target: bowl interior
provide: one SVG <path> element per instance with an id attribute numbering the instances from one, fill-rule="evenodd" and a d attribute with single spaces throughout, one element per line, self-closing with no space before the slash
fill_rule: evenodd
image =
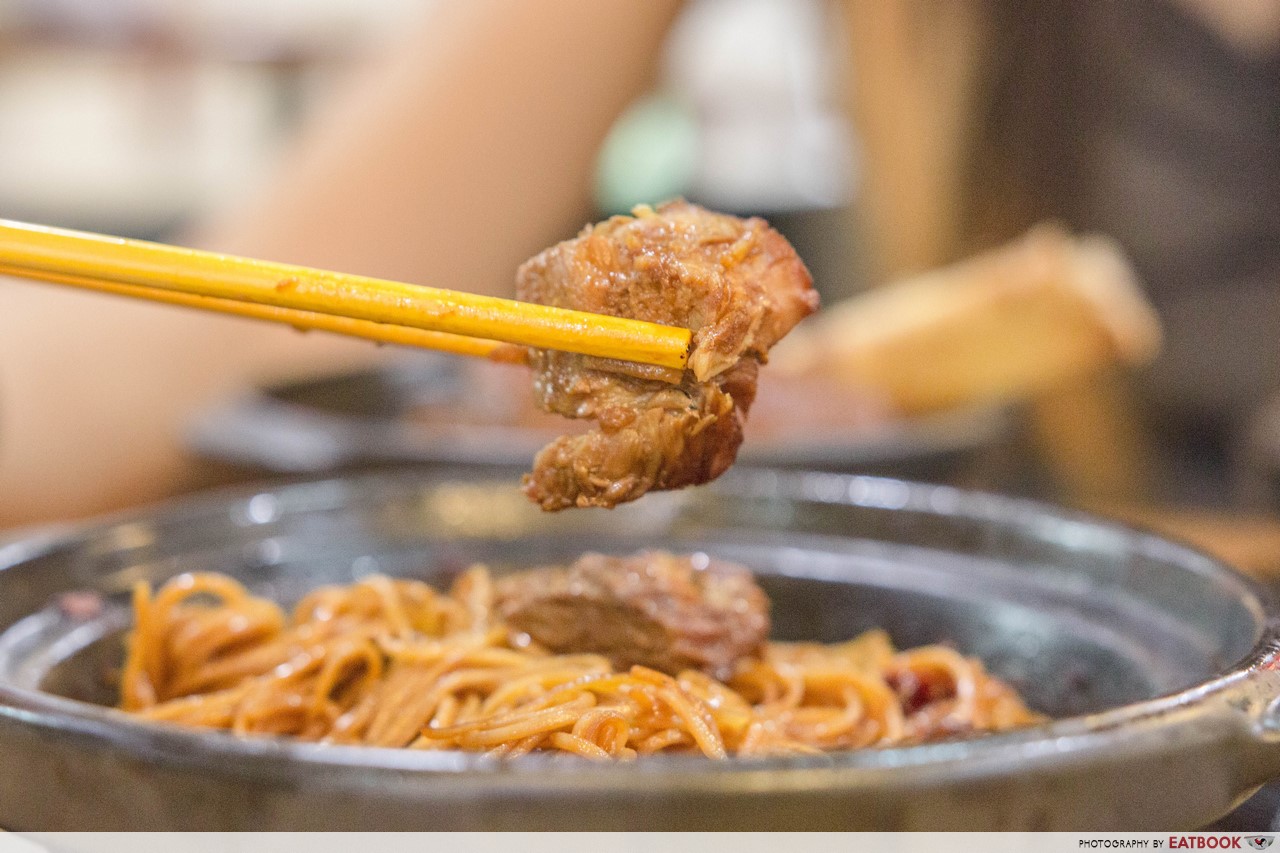
<path id="1" fill-rule="evenodd" d="M 441 585 L 476 561 L 500 572 L 570 560 L 586 550 L 626 553 L 648 547 L 707 552 L 752 567 L 771 598 L 776 639 L 839 641 L 875 626 L 886 628 L 899 646 L 943 642 L 982 659 L 989 669 L 1011 682 L 1035 708 L 1058 718 L 1092 712 L 1175 692 L 1214 676 L 1248 654 L 1265 627 L 1262 606 L 1247 584 L 1207 557 L 1154 536 L 1016 500 L 863 477 L 742 471 L 709 488 L 655 496 L 620 510 L 544 514 L 525 502 L 508 479 L 470 472 L 361 477 L 201 499 L 53 539 L 0 548 L 0 683 L 101 704 L 113 702 L 131 583 L 143 579 L 156 583 L 184 571 L 221 571 L 240 578 L 256 591 L 288 603 L 319 584 L 346 583 L 375 572 L 416 577 Z"/>

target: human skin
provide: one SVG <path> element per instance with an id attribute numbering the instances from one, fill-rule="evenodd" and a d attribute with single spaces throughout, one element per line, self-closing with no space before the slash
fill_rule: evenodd
<path id="1" fill-rule="evenodd" d="M 648 85 L 663 36 L 680 3 L 676 0 L 555 0 L 471 0 L 439 3 L 431 16 L 359 71 L 301 135 L 270 180 L 247 202 L 221 212 L 180 241 L 221 251 L 457 289 L 509 294 L 518 263 L 546 245 L 571 234 L 590 217 L 594 154 L 616 115 Z M 388 354 L 368 343 L 0 278 L 0 528 L 87 516 L 161 498 L 196 484 L 191 461 L 182 450 L 183 429 L 201 407 L 257 383 L 368 365 Z"/>

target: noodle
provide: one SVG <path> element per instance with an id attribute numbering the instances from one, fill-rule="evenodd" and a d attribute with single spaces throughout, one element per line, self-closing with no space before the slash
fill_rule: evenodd
<path id="1" fill-rule="evenodd" d="M 980 662 L 938 645 L 897 652 L 883 631 L 872 631 L 840 644 L 770 642 L 759 657 L 740 660 L 725 682 L 691 669 L 674 676 L 641 666 L 617 672 L 606 658 L 590 654 L 551 654 L 503 624 L 493 608 L 493 586 L 484 567 L 473 567 L 459 578 L 448 595 L 420 582 L 376 576 L 351 585 L 323 587 L 308 594 L 288 617 L 277 604 L 252 595 L 234 579 L 216 574 L 184 574 L 154 592 L 143 583 L 133 591 L 135 618 L 122 675 L 120 706 L 144 719 L 234 731 L 238 735 L 281 735 L 330 743 L 412 748 L 477 750 L 509 759 L 538 749 L 603 760 L 663 752 L 691 752 L 713 757 L 806 753 L 916 742 L 967 732 L 1002 730 L 1039 721 L 1012 688 L 986 673 Z"/>

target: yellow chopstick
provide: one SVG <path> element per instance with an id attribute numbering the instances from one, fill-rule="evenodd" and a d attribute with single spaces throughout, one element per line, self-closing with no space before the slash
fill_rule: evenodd
<path id="1" fill-rule="evenodd" d="M 301 331 L 323 331 L 386 344 L 423 348 L 508 363 L 527 363 L 527 351 L 522 347 L 497 341 L 323 314 L 169 291 L 135 285 L 124 285 L 52 273 L 13 269 L 0 264 L 0 275 L 8 275 L 67 285 L 87 290 L 289 325 Z"/>
<path id="2" fill-rule="evenodd" d="M 302 328 L 324 328 L 349 334 L 370 331 L 366 326 L 337 323 L 317 324 L 318 315 L 362 324 L 399 326 L 409 330 L 447 334 L 451 338 L 421 337 L 391 341 L 475 355 L 490 355 L 495 341 L 684 369 L 692 335 L 687 329 L 540 305 L 119 238 L 0 220 L 0 270 L 7 274 L 150 299 L 162 291 L 170 295 L 161 301 L 283 322 Z M 450 346 L 458 336 L 484 340 L 469 351 Z"/>

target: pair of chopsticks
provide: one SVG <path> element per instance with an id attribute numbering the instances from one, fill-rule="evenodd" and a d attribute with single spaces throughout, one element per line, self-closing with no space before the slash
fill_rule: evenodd
<path id="1" fill-rule="evenodd" d="M 127 239 L 0 220 L 0 274 L 42 281 L 157 302 L 282 323 L 306 330 L 314 329 L 376 341 L 514 362 L 524 360 L 523 347 L 545 348 L 684 370 L 692 334 L 686 329 L 597 314 Z"/>

